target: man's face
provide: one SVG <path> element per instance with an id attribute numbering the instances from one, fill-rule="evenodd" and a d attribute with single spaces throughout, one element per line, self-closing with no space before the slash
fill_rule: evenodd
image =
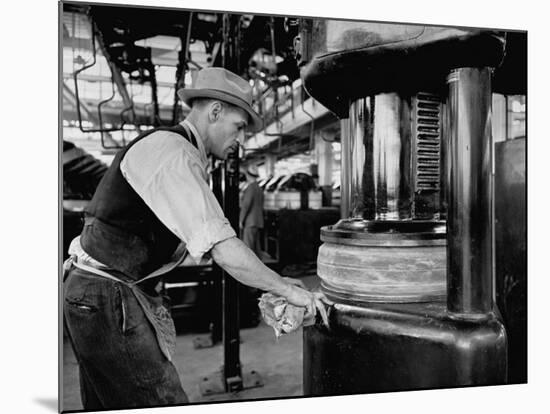
<path id="1" fill-rule="evenodd" d="M 223 108 L 219 114 L 217 120 L 211 125 L 210 134 L 212 144 L 211 149 L 211 153 L 219 159 L 226 159 L 230 152 L 237 149 L 238 141 L 244 142 L 244 132 L 248 122 L 248 114 L 240 108 L 223 103 Z"/>

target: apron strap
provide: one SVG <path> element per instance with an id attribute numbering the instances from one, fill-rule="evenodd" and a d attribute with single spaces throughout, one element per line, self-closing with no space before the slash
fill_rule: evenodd
<path id="1" fill-rule="evenodd" d="M 152 278 L 157 277 L 168 272 L 172 270 L 183 262 L 188 253 L 187 249 L 180 257 L 177 261 L 168 263 L 164 265 L 158 269 L 144 277 L 136 281 L 129 282 L 120 279 L 104 271 L 88 265 L 79 262 L 73 259 L 67 262 L 68 266 L 73 265 L 76 267 L 89 272 L 105 278 L 124 283 L 130 287 L 132 287 L 144 281 Z"/>
<path id="2" fill-rule="evenodd" d="M 86 271 L 103 277 L 109 279 L 127 284 L 129 284 L 128 283 L 106 272 L 91 266 L 75 261 L 71 263 L 76 267 Z"/>
<path id="3" fill-rule="evenodd" d="M 129 281 L 129 285 L 134 285 L 149 279 L 160 276 L 172 270 L 183 262 L 186 257 L 188 253 L 187 248 L 184 253 L 180 257 L 177 261 L 168 263 L 162 266 L 156 270 L 144 277 L 136 281 L 130 282 Z"/>

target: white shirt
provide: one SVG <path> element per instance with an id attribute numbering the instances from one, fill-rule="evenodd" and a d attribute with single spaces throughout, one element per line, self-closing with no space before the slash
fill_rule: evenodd
<path id="1" fill-rule="evenodd" d="M 189 254 L 196 263 L 200 262 L 203 256 L 217 243 L 236 235 L 209 186 L 207 170 L 209 164 L 203 141 L 196 129 L 191 123 L 186 120 L 180 124 L 191 129 L 196 138 L 198 148 L 179 134 L 168 131 L 158 131 L 140 140 L 129 149 L 120 164 L 121 172 L 130 185 L 152 210 L 163 224 L 185 243 Z"/>

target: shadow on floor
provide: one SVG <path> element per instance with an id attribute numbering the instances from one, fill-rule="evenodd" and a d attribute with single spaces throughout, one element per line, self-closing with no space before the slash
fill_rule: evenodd
<path id="1" fill-rule="evenodd" d="M 36 398 L 35 397 L 34 402 L 44 407 L 53 412 L 58 412 L 58 402 L 57 398 Z"/>

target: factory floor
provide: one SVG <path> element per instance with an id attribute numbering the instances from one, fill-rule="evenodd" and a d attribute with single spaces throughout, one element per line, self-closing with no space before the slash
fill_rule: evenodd
<path id="1" fill-rule="evenodd" d="M 294 397 L 303 395 L 302 382 L 302 333 L 301 329 L 291 334 L 276 338 L 273 329 L 261 321 L 257 327 L 241 330 L 240 362 L 246 383 L 250 370 L 259 373 L 263 386 L 246 389 L 240 392 L 208 395 L 202 395 L 198 385 L 206 378 L 210 378 L 219 371 L 223 361 L 223 344 L 218 344 L 210 348 L 194 349 L 193 339 L 206 335 L 198 333 L 185 333 L 177 335 L 177 345 L 174 362 L 181 379 L 183 387 L 187 394 L 191 403 L 237 400 L 247 400 L 286 397 Z M 63 338 L 63 411 L 83 409 L 80 397 L 77 363 L 68 340 Z M 311 275 L 300 277 L 308 288 L 316 288 L 319 283 L 318 276 Z"/>

